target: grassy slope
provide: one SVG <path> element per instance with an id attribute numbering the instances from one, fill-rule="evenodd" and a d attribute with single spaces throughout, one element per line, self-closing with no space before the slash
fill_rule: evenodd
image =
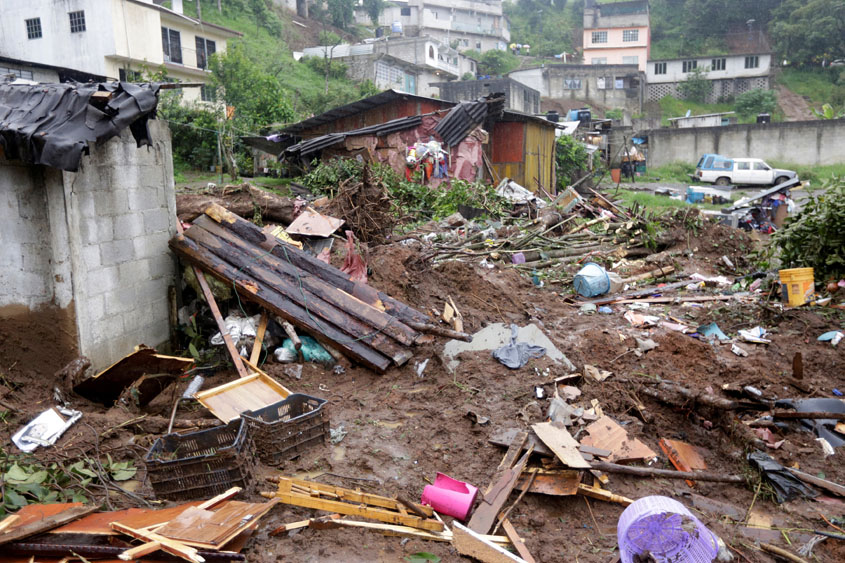
<path id="1" fill-rule="evenodd" d="M 788 89 L 809 100 L 811 106 L 818 108 L 826 102 L 838 107 L 845 105 L 845 67 L 833 67 L 828 69 L 814 68 L 803 69 L 797 68 L 784 68 L 777 77 L 777 81 Z"/>
<path id="2" fill-rule="evenodd" d="M 304 117 L 312 113 L 309 103 L 323 95 L 324 89 L 324 77 L 304 64 L 294 61 L 291 50 L 285 39 L 293 39 L 300 31 L 282 11 L 278 11 L 284 27 L 284 32 L 281 37 L 277 37 L 251 19 L 251 14 L 247 13 L 230 14 L 225 11 L 219 13 L 216 7 L 216 0 L 202 0 L 202 12 L 203 20 L 242 32 L 244 36 L 236 41 L 243 41 L 251 58 L 263 68 L 281 77 L 283 85 L 290 92 L 294 109 L 299 117 Z M 334 97 L 353 99 L 357 97 L 357 86 L 350 81 L 330 79 L 329 88 Z M 185 15 L 196 17 L 196 2 L 184 2 Z"/>

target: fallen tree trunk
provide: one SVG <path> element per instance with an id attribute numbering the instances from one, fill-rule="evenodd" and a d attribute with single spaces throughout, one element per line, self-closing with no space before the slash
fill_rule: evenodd
<path id="1" fill-rule="evenodd" d="M 238 216 L 246 218 L 253 218 L 258 212 L 265 221 L 282 223 L 286 225 L 290 224 L 294 218 L 294 200 L 276 195 L 245 183 L 239 186 L 231 186 L 206 194 L 176 194 L 177 217 L 182 221 L 189 222 L 203 214 L 207 208 L 214 204 L 219 205 Z"/>
<path id="2" fill-rule="evenodd" d="M 699 481 L 741 483 L 746 480 L 740 475 L 731 475 L 700 471 L 686 472 L 645 467 L 640 467 L 621 465 L 613 463 L 601 461 L 595 461 L 590 463 L 593 469 L 604 471 L 610 473 L 624 474 L 629 475 L 647 477 L 658 477 L 672 479 L 681 479 Z"/>

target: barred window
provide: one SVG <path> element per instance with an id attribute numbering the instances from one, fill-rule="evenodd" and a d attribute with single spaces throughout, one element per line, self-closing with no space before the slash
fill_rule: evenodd
<path id="1" fill-rule="evenodd" d="M 40 18 L 34 18 L 30 19 L 26 19 L 25 22 L 27 33 L 28 39 L 36 39 L 42 37 L 42 29 L 41 22 Z"/>
<path id="2" fill-rule="evenodd" d="M 697 68 L 697 61 L 695 60 L 686 60 L 688 61 L 683 61 L 682 66 L 682 72 L 686 73 L 691 72 Z"/>
<path id="3" fill-rule="evenodd" d="M 73 12 L 69 12 L 70 27 L 71 33 L 75 33 L 82 32 L 86 31 L 86 27 L 85 16 L 84 11 L 77 11 Z"/>
<path id="4" fill-rule="evenodd" d="M 711 70 L 716 71 L 721 70 L 725 70 L 726 66 L 726 58 L 715 58 L 717 59 L 712 59 L 711 64 Z"/>
<path id="5" fill-rule="evenodd" d="M 746 56 L 745 59 L 745 68 L 758 68 L 759 66 L 759 57 L 755 55 L 756 56 Z"/>
<path id="6" fill-rule="evenodd" d="M 654 64 L 654 74 L 657 75 L 665 75 L 667 72 L 667 63 L 665 62 L 659 62 Z"/>
<path id="7" fill-rule="evenodd" d="M 564 78 L 564 89 L 574 90 L 582 88 L 582 80 L 579 78 Z"/>
<path id="8" fill-rule="evenodd" d="M 639 29 L 632 29 L 630 30 L 623 30 L 623 42 L 634 42 L 638 41 L 638 37 Z"/>
<path id="9" fill-rule="evenodd" d="M 161 28 L 163 49 L 165 62 L 169 62 L 181 64 L 183 62 L 182 58 L 181 37 L 180 33 L 181 32 L 163 27 Z"/>
<path id="10" fill-rule="evenodd" d="M 608 43 L 608 31 L 592 31 L 592 44 L 603 43 Z"/>
<path id="11" fill-rule="evenodd" d="M 197 36 L 195 38 L 196 49 L 197 67 L 201 69 L 206 69 L 208 66 L 208 62 L 210 58 L 216 51 L 216 41 Z"/>

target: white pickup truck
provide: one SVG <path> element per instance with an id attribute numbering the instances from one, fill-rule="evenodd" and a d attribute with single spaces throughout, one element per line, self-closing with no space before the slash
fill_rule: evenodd
<path id="1" fill-rule="evenodd" d="M 704 154 L 698 162 L 693 179 L 698 181 L 712 183 L 723 186 L 732 185 L 778 185 L 797 176 L 795 171 L 773 168 L 761 159 L 749 158 L 729 158 L 715 154 Z"/>

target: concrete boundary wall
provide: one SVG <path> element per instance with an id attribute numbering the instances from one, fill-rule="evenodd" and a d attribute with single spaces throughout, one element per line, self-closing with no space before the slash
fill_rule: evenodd
<path id="1" fill-rule="evenodd" d="M 657 167 L 677 161 L 695 163 L 703 153 L 716 153 L 731 157 L 750 157 L 801 165 L 825 165 L 845 163 L 845 119 L 792 122 L 677 129 L 664 128 L 648 131 L 648 166 Z"/>

